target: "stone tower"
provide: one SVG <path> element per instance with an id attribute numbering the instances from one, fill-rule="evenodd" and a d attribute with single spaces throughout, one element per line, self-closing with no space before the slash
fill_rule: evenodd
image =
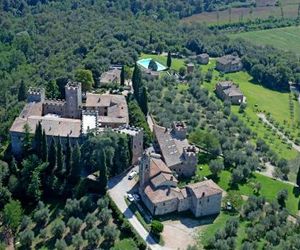
<path id="1" fill-rule="evenodd" d="M 198 161 L 197 154 L 197 150 L 195 146 L 189 146 L 184 148 L 183 149 L 183 155 L 184 161 L 186 166 L 191 168 L 195 168 L 195 165 L 196 167 Z"/>
<path id="2" fill-rule="evenodd" d="M 149 152 L 144 152 L 144 153 L 141 159 L 139 166 L 139 177 L 140 184 L 139 186 L 141 191 L 143 189 L 145 185 L 148 181 L 149 180 L 150 168 L 150 159 L 151 157 Z"/>
<path id="3" fill-rule="evenodd" d="M 82 94 L 81 83 L 73 82 L 68 82 L 66 86 L 65 87 L 65 93 L 66 107 L 66 111 L 65 116 L 68 118 L 80 118 L 81 115 L 80 108 L 82 105 Z"/>
<path id="4" fill-rule="evenodd" d="M 43 88 L 31 88 L 28 90 L 27 97 L 27 101 L 28 103 L 33 102 L 42 102 L 42 104 L 45 100 L 45 89 Z"/>
<path id="5" fill-rule="evenodd" d="M 172 131 L 174 135 L 177 139 L 182 140 L 186 139 L 187 133 L 187 127 L 185 123 L 184 122 L 176 121 L 178 122 L 173 122 L 172 127 Z"/>

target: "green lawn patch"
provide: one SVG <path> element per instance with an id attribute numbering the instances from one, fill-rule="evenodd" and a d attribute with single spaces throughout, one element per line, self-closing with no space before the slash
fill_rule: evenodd
<path id="1" fill-rule="evenodd" d="M 140 57 L 140 59 L 151 58 L 155 60 L 165 66 L 167 65 L 167 57 L 163 55 L 151 54 L 142 54 Z M 177 71 L 182 67 L 185 66 L 185 63 L 183 59 L 172 58 L 172 62 L 171 69 L 173 69 Z"/>
<path id="2" fill-rule="evenodd" d="M 299 191 L 295 187 L 291 185 L 265 176 L 255 172 L 253 176 L 247 183 L 238 185 L 237 191 L 242 195 L 250 196 L 254 194 L 253 189 L 253 183 L 257 182 L 261 183 L 260 195 L 265 197 L 269 201 L 275 200 L 278 192 L 283 189 L 288 189 L 288 199 L 286 205 L 287 208 L 291 214 L 296 215 L 298 212 Z M 230 191 L 230 179 L 231 173 L 227 170 L 221 171 L 221 173 L 216 181 L 219 186 L 226 191 Z M 197 175 L 200 174 L 205 177 L 210 178 L 211 173 L 208 166 L 206 165 L 201 165 L 203 170 L 197 170 Z"/>
<path id="3" fill-rule="evenodd" d="M 286 51 L 288 50 L 300 55 L 300 44 L 299 40 L 300 34 L 300 27 L 286 27 L 284 28 L 269 29 L 267 30 L 255 31 L 239 33 L 230 35 L 233 38 L 242 38 L 251 42 L 258 45 L 270 45 L 275 47 Z"/>
<path id="4" fill-rule="evenodd" d="M 213 78 L 211 82 L 205 82 L 203 86 L 209 90 L 213 95 L 216 83 L 222 80 L 231 80 L 238 84 L 247 99 L 247 108 L 245 114 L 240 114 L 238 106 L 232 106 L 232 112 L 239 116 L 240 119 L 253 131 L 257 133 L 257 137 L 264 139 L 267 143 L 280 157 L 288 159 L 294 159 L 298 153 L 296 150 L 292 149 L 285 143 L 282 140 L 277 134 L 273 134 L 264 124 L 260 122 L 257 113 L 260 112 L 270 113 L 273 119 L 286 129 L 291 131 L 292 134 L 295 138 L 299 132 L 300 132 L 296 125 L 300 120 L 299 103 L 295 101 L 294 104 L 294 117 L 291 117 L 289 109 L 289 94 L 275 91 L 265 88 L 262 86 L 251 82 L 252 78 L 247 72 L 239 72 L 221 75 L 218 71 L 213 70 Z M 216 60 L 211 58 L 210 64 L 200 66 L 200 70 L 205 74 L 210 68 L 214 68 Z"/>

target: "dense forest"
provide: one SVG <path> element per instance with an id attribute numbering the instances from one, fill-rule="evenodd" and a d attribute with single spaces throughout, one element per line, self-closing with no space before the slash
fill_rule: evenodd
<path id="1" fill-rule="evenodd" d="M 253 5 L 255 4 L 255 1 L 247 0 L 228 0 L 224 1 L 220 0 L 192 0 L 188 1 L 180 0 L 167 1 L 163 0 L 158 0 L 154 1 L 150 0 L 109 0 L 105 1 L 102 1 L 104 6 L 110 10 L 126 10 L 130 11 L 134 14 L 138 14 L 141 13 L 149 15 L 153 14 L 157 15 L 157 18 L 163 18 L 169 15 L 169 12 L 173 16 L 182 17 L 189 16 L 193 14 L 200 13 L 206 11 L 222 10 L 228 8 L 229 6 L 238 7 L 243 7 Z M 55 2 L 55 0 L 25 0 L 27 1 L 20 0 L 10 1 L 6 0 L 2 0 L 0 3 L 2 5 L 2 9 L 6 11 L 10 11 L 17 15 L 23 15 L 26 11 L 26 9 L 32 6 L 36 6 L 40 4 L 47 4 L 51 2 Z M 71 4 L 72 8 L 75 9 L 80 6 L 82 2 L 87 2 L 93 4 L 97 1 L 91 0 L 89 1 L 72 1 Z"/>

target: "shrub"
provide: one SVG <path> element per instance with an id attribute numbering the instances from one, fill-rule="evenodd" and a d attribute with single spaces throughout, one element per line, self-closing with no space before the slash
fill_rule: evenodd
<path id="1" fill-rule="evenodd" d="M 155 235 L 159 236 L 163 231 L 164 226 L 161 222 L 157 220 L 153 220 L 151 224 L 151 232 Z"/>

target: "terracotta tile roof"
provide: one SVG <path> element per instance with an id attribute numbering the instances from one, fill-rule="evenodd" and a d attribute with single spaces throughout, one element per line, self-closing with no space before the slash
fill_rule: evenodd
<path id="1" fill-rule="evenodd" d="M 150 178 L 151 178 L 162 172 L 164 173 L 171 174 L 172 174 L 172 172 L 161 159 L 151 158 L 150 161 Z"/>
<path id="2" fill-rule="evenodd" d="M 156 139 L 157 139 L 162 155 L 165 161 L 167 166 L 170 167 L 181 163 L 182 161 L 183 148 L 190 146 L 187 140 L 188 139 L 181 140 L 177 139 L 174 135 L 171 130 L 165 128 L 157 125 L 155 124 L 153 127 Z"/>
<path id="3" fill-rule="evenodd" d="M 90 93 L 86 93 L 86 102 L 85 106 L 89 108 L 107 108 L 107 116 L 99 116 L 99 122 L 104 124 L 109 123 L 114 123 L 127 124 L 129 123 L 129 119 L 127 103 L 125 97 L 121 95 L 111 95 L 107 94 L 103 95 Z"/>
<path id="4" fill-rule="evenodd" d="M 151 179 L 151 183 L 156 187 L 164 184 L 165 182 L 170 181 L 175 182 L 177 184 L 178 182 L 176 178 L 171 174 L 160 172 L 162 173 L 160 173 Z"/>
<path id="5" fill-rule="evenodd" d="M 180 199 L 182 198 L 182 194 L 179 188 L 159 187 L 161 188 L 156 189 L 151 185 L 147 185 L 145 188 L 144 192 L 152 203 L 154 204 L 158 203 L 175 199 Z"/>
<path id="6" fill-rule="evenodd" d="M 102 73 L 101 77 L 100 78 L 100 83 L 114 83 L 112 82 L 120 83 L 120 78 L 121 70 L 116 68 L 115 68 L 113 69 L 112 69 L 106 72 Z"/>
<path id="7" fill-rule="evenodd" d="M 218 185 L 211 180 L 208 180 L 204 181 L 188 185 L 187 186 L 187 187 L 191 193 L 195 195 L 198 198 L 205 197 L 217 194 L 224 192 L 223 191 Z"/>
<path id="8" fill-rule="evenodd" d="M 58 136 L 67 137 L 67 136 L 76 138 L 80 136 L 81 132 L 81 120 L 77 119 L 70 119 L 57 117 L 41 116 L 30 116 L 26 118 L 19 118 L 21 117 L 16 118 L 10 130 L 10 132 L 24 132 L 24 128 L 25 124 L 29 124 L 30 132 L 34 134 L 38 122 L 41 122 L 42 127 L 45 131 L 46 135 L 53 136 Z"/>

